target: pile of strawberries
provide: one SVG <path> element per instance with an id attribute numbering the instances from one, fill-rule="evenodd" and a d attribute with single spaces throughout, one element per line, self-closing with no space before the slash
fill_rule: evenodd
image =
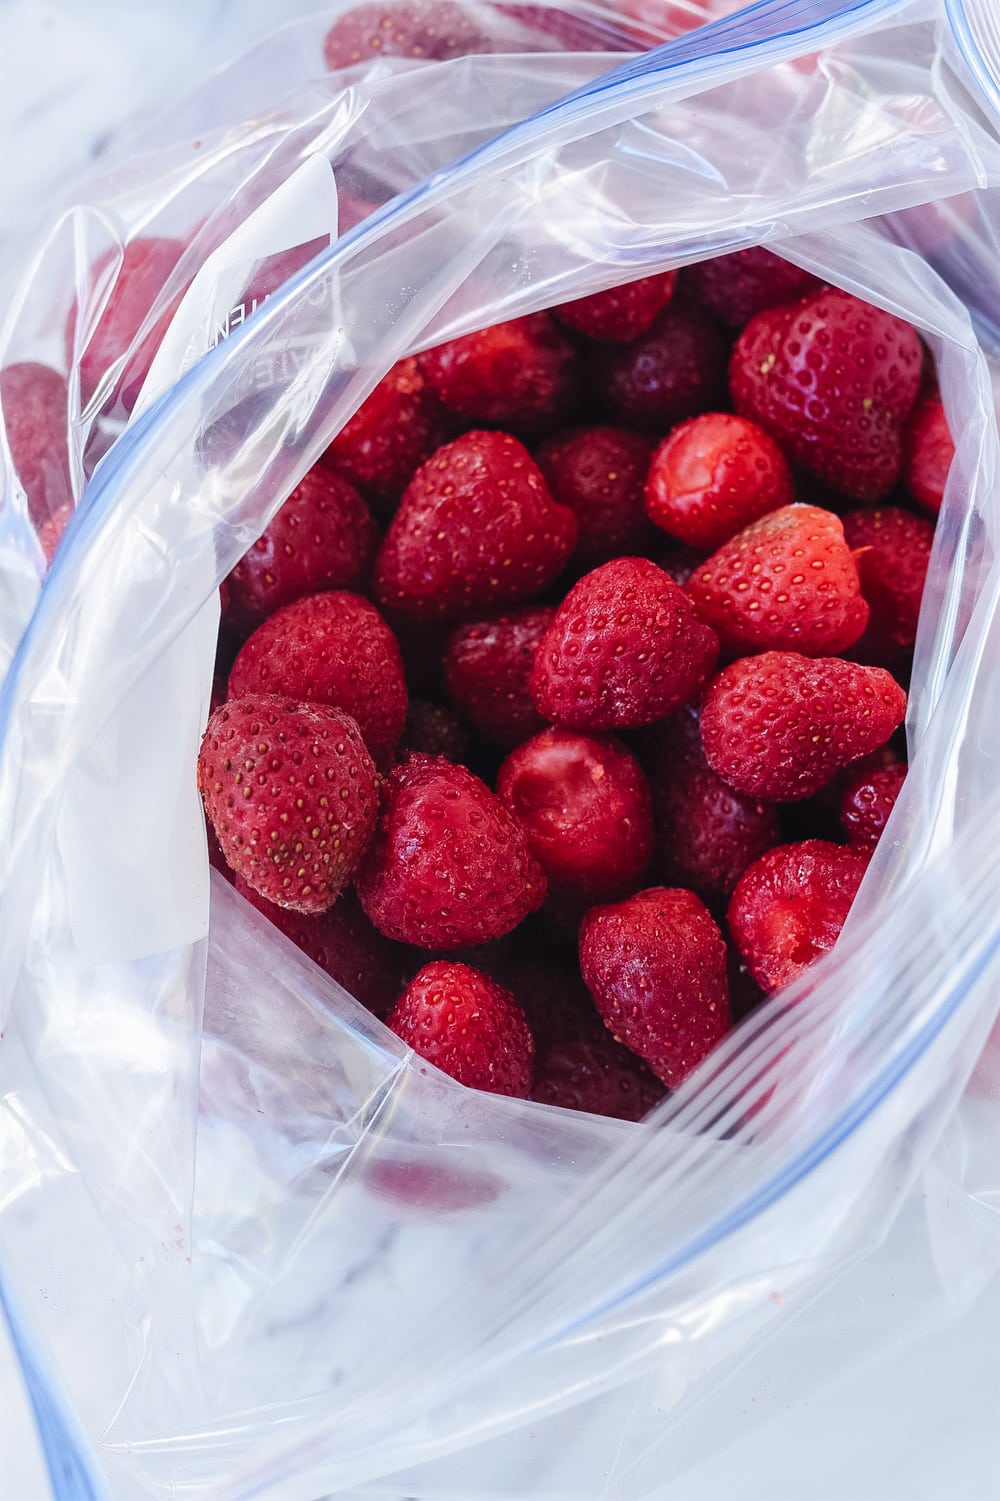
<path id="1" fill-rule="evenodd" d="M 219 693 L 199 754 L 198 777 L 221 868 L 231 867 L 240 891 L 423 1057 L 471 1087 L 635 1119 L 690 1073 L 760 996 L 787 984 L 834 944 L 906 773 L 896 740 L 934 525 L 953 451 L 931 368 L 912 327 L 758 249 L 634 283 L 474 333 L 398 363 L 380 383 L 224 584 Z"/>

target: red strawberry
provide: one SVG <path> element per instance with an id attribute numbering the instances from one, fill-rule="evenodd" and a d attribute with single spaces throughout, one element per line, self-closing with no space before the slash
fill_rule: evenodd
<path id="1" fill-rule="evenodd" d="M 904 719 L 907 695 L 887 671 L 830 658 L 809 658 L 791 652 L 768 652 L 756 657 L 739 659 L 722 670 L 706 689 L 699 720 L 708 764 L 738 792 L 774 801 L 798 801 L 816 794 L 845 764 L 880 747 Z"/>
<path id="2" fill-rule="evenodd" d="M 613 737 L 593 738 L 565 729 L 547 729 L 521 745 L 504 761 L 497 778 L 497 793 L 524 829 L 530 847 L 546 874 L 554 892 L 594 901 L 619 897 L 637 886 L 652 856 L 653 831 L 648 784 L 636 759 Z"/>
<path id="3" fill-rule="evenodd" d="M 836 943 L 867 866 L 869 853 L 819 840 L 808 840 L 801 843 L 779 846 L 769 851 L 745 872 L 736 888 L 728 912 L 729 929 L 753 977 L 768 994 L 789 984 Z"/>
<path id="4" fill-rule="evenodd" d="M 602 15 L 576 15 L 568 10 L 543 4 L 495 3 L 493 8 L 536 33 L 531 39 L 532 50 L 589 51 L 633 51 L 636 45 L 634 35 L 615 24 L 609 17 Z"/>
<path id="5" fill-rule="evenodd" d="M 445 60 L 491 50 L 488 38 L 477 26 L 464 8 L 447 0 L 394 0 L 390 3 L 375 0 L 345 10 L 326 34 L 323 51 L 327 68 L 333 71 L 384 56 L 428 60 Z"/>
<path id="6" fill-rule="evenodd" d="M 471 431 L 440 449 L 416 474 L 407 489 L 378 554 L 375 577 L 375 594 L 391 617 L 415 622 L 456 621 L 490 605 L 501 606 L 530 599 L 558 575 L 572 551 L 578 529 L 572 512 L 552 501 L 541 475 L 525 448 L 514 438 L 502 433 Z"/>
<path id="7" fill-rule="evenodd" d="M 568 593 L 537 653 L 532 678 L 532 694 L 541 713 L 554 722 L 582 730 L 628 728 L 653 723 L 694 698 L 714 667 L 719 646 L 714 632 L 700 622 L 685 594 L 668 575 L 644 558 L 618 558 L 584 576 Z"/>
<path id="8" fill-rule="evenodd" d="M 181 289 L 148 328 L 152 305 L 162 298 L 164 284 L 168 282 L 186 247 L 182 240 L 143 235 L 125 245 L 110 289 L 95 325 L 77 329 L 78 309 L 74 303 L 66 329 L 68 361 L 78 358 L 81 406 L 88 406 L 106 372 L 130 349 L 145 326 L 145 333 L 126 362 L 123 374 L 116 383 L 124 409 L 131 412 L 163 337 L 184 293 Z M 110 252 L 101 257 L 93 268 L 92 280 L 100 286 L 111 273 L 113 256 Z"/>
<path id="9" fill-rule="evenodd" d="M 443 667 L 449 695 L 484 739 L 505 749 L 518 745 L 544 726 L 530 694 L 530 680 L 536 652 L 556 613 L 552 608 L 528 607 L 494 619 L 469 623 L 454 629 L 444 650 Z"/>
<path id="10" fill-rule="evenodd" d="M 371 850 L 358 875 L 357 887 L 365 912 L 386 936 L 427 948 L 449 949 L 483 943 L 508 933 L 544 900 L 547 882 L 519 826 L 496 796 L 472 773 L 441 758 L 416 754 L 394 769 L 386 785 L 383 809 Z"/>
<path id="11" fill-rule="evenodd" d="M 248 694 L 223 704 L 209 719 L 198 760 L 198 779 L 206 810 L 229 866 L 268 900 L 300 912 L 322 912 L 332 904 L 352 875 L 373 834 L 378 804 L 377 775 L 354 720 L 337 708 L 297 702 L 269 694 Z"/>
<path id="12" fill-rule="evenodd" d="M 695 548 L 714 549 L 763 515 L 789 504 L 793 497 L 792 476 L 782 452 L 763 430 L 745 419 L 726 413 L 705 413 L 677 426 L 654 452 L 645 486 L 645 507 L 650 520 L 663 530 Z"/>
<path id="13" fill-rule="evenodd" d="M 262 897 L 240 876 L 234 881 L 237 891 L 340 985 L 377 1016 L 385 1017 L 394 1003 L 405 980 L 405 950 L 399 948 L 377 931 L 363 913 L 355 895 L 349 890 L 342 893 L 332 908 L 323 913 L 306 913 L 287 910 Z"/>
<path id="14" fill-rule="evenodd" d="M 469 425 L 499 427 L 529 437 L 550 428 L 568 413 L 575 397 L 577 384 L 576 357 L 572 346 L 548 312 L 539 312 L 465 335 L 418 355 L 419 366 L 428 385 L 446 409 Z"/>
<path id="15" fill-rule="evenodd" d="M 611 1034 L 644 1059 L 668 1088 L 675 1088 L 704 1060 L 729 1029 L 726 946 L 719 929 L 700 900 L 688 891 L 654 887 L 613 906 L 596 907 L 587 914 L 580 927 L 580 959 L 582 975 Z"/>
<path id="16" fill-rule="evenodd" d="M 408 985 L 388 1017 L 386 1025 L 417 1053 L 465 1086 L 524 1099 L 530 1090 L 534 1063 L 534 1041 L 524 1013 L 511 993 L 502 985 L 468 965 L 449 961 L 434 961 L 425 965 Z"/>
<path id="17" fill-rule="evenodd" d="M 404 726 L 400 752 L 404 754 L 415 751 L 437 756 L 443 756 L 450 761 L 461 763 L 467 760 L 469 751 L 469 734 L 454 712 L 443 705 L 424 699 L 411 698 Z"/>
<path id="18" fill-rule="evenodd" d="M 13 466 L 26 496 L 29 516 L 36 527 L 41 527 L 72 500 L 67 439 L 68 409 L 67 382 L 61 374 L 43 364 L 24 362 L 9 365 L 0 370 L 0 404 L 7 444 Z"/>
<path id="19" fill-rule="evenodd" d="M 895 506 L 878 509 L 856 511 L 844 516 L 843 527 L 848 546 L 855 550 L 862 591 L 870 609 L 869 625 L 852 653 L 864 661 L 891 662 L 899 652 L 914 645 L 922 596 L 935 531 L 932 522 Z"/>
<path id="20" fill-rule="evenodd" d="M 377 532 L 369 510 L 355 488 L 348 481 L 319 465 L 308 472 L 263 533 L 228 576 L 228 626 L 236 632 L 244 634 L 280 608 L 303 596 L 329 589 L 355 589 L 364 582 L 376 551 Z"/>
<path id="21" fill-rule="evenodd" d="M 684 272 L 684 285 L 721 320 L 732 327 L 742 327 L 757 314 L 778 304 L 796 301 L 822 285 L 816 277 L 761 246 L 739 251 L 690 266 Z"/>
<path id="22" fill-rule="evenodd" d="M 549 439 L 536 453 L 536 461 L 555 500 L 573 510 L 580 529 L 573 562 L 586 570 L 620 555 L 646 552 L 657 538 L 644 513 L 644 484 L 653 448 L 650 438 L 626 429 L 611 427 L 592 427 L 570 431 Z"/>
<path id="23" fill-rule="evenodd" d="M 726 396 L 726 365 L 730 344 L 720 329 L 697 306 L 674 301 L 660 314 L 645 334 L 625 348 L 594 351 L 590 363 L 598 406 L 613 421 L 651 431 L 658 436 L 682 419 L 719 405 Z"/>
<path id="24" fill-rule="evenodd" d="M 646 332 L 657 316 L 671 301 L 677 276 L 676 270 L 636 280 L 559 305 L 552 310 L 561 323 L 594 341 L 610 343 L 628 343 Z"/>
<path id="25" fill-rule="evenodd" d="M 858 640 L 868 621 L 868 607 L 861 593 L 857 564 L 845 539 L 843 523 L 833 513 L 813 506 L 794 504 L 762 517 L 726 542 L 695 571 L 686 589 L 701 618 L 717 632 L 723 649 L 731 654 L 776 650 L 819 656 L 840 652 Z"/>
<path id="26" fill-rule="evenodd" d="M 446 436 L 442 412 L 428 391 L 414 356 L 398 362 L 380 382 L 326 450 L 322 461 L 344 476 L 365 495 L 383 518 L 390 514 L 419 466 L 433 454 Z"/>
<path id="27" fill-rule="evenodd" d="M 707 896 L 729 895 L 745 869 L 779 839 L 778 812 L 772 805 L 736 792 L 711 769 L 704 756 L 696 713 L 689 708 L 643 733 L 642 762 L 649 778 L 657 852 L 656 870 L 667 880 Z"/>
<path id="28" fill-rule="evenodd" d="M 737 411 L 760 424 L 781 446 L 790 460 L 845 494 L 861 500 L 878 500 L 895 484 L 900 472 L 902 426 L 918 396 L 923 359 L 921 342 L 912 326 L 837 289 L 822 289 L 795 304 L 762 312 L 747 325 L 733 351 L 730 373 L 733 398 Z"/>
<path id="29" fill-rule="evenodd" d="M 598 1028 L 591 1032 L 550 1042 L 545 1048 L 539 1047 L 531 1098 L 541 1103 L 628 1121 L 640 1121 L 665 1096 L 665 1087 L 636 1055 L 614 1040 L 606 1030 Z"/>
<path id="30" fill-rule="evenodd" d="M 862 766 L 848 774 L 843 790 L 840 809 L 840 819 L 848 841 L 853 846 L 871 850 L 878 844 L 905 779 L 907 768 L 903 762 L 879 767 Z"/>
<path id="31" fill-rule="evenodd" d="M 39 526 L 37 532 L 38 540 L 46 559 L 47 563 L 51 564 L 65 529 L 73 515 L 74 508 L 71 502 L 66 502 L 50 517 Z"/>
<path id="32" fill-rule="evenodd" d="M 935 514 L 940 510 L 948 475 L 955 453 L 955 448 L 940 397 L 934 395 L 922 399 L 913 410 L 905 427 L 903 442 L 904 453 L 902 479 L 905 487 L 915 502 Z"/>
<path id="33" fill-rule="evenodd" d="M 297 600 L 267 619 L 250 637 L 237 656 L 229 678 L 228 690 L 230 698 L 249 693 L 276 693 L 300 700 L 337 706 L 354 717 L 374 758 L 382 760 L 391 755 L 401 733 L 408 703 L 401 656 L 394 636 L 371 603 L 346 591 L 333 591 Z"/>

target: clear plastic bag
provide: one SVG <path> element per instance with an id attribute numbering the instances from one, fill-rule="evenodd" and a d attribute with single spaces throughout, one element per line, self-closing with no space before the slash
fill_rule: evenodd
<path id="1" fill-rule="evenodd" d="M 900 245 L 899 213 L 984 188 L 998 168 L 994 138 L 973 104 L 960 50 L 939 51 L 945 21 L 934 0 L 876 0 L 850 5 L 767 2 L 606 72 L 606 54 L 525 51 L 321 74 L 323 19 L 284 31 L 266 92 L 258 56 L 218 77 L 137 160 L 120 168 L 52 232 L 8 317 L 2 360 L 59 358 L 73 299 L 66 470 L 76 510 L 47 575 L 28 498 L 7 464 L 0 535 L 6 677 L 0 695 L 0 1015 L 0 1234 L 4 1303 L 58 1495 L 246 1497 L 541 1495 L 642 1498 L 663 1475 L 671 1425 L 741 1360 L 885 1236 L 917 1175 L 966 1199 L 983 1276 L 1000 1252 L 982 1228 L 1000 1184 L 985 1151 L 942 1160 L 941 1143 L 996 1014 L 1000 880 L 996 866 L 997 438 L 989 371 L 965 309 L 917 251 Z M 907 785 L 836 953 L 741 1026 L 688 1085 L 638 1127 L 465 1091 L 421 1062 L 209 871 L 192 769 L 210 694 L 219 582 L 394 359 L 457 333 L 658 269 L 759 242 L 914 322 L 931 345 L 957 447 L 935 548 L 915 662 Z M 110 380 L 83 394 L 80 358 L 131 238 L 179 232 L 188 248 Z M 341 235 L 248 316 L 240 295 L 258 262 L 297 248 L 317 161 L 332 162 Z M 961 1301 L 963 1252 L 928 1211 L 922 1248 L 940 1298 Z M 139 359 L 169 310 L 174 367 Z M 529 43 L 533 24 L 504 7 L 497 22 L 506 47 Z M 996 1102 L 981 1092 L 976 1108 L 993 1131 Z"/>

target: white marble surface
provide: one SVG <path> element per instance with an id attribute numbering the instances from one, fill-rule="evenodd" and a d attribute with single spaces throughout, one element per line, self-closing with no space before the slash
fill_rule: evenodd
<path id="1" fill-rule="evenodd" d="M 1000 1288 L 995 1287 L 974 1313 L 952 1328 L 815 1398 L 798 1395 L 780 1341 L 698 1421 L 716 1425 L 712 1457 L 694 1464 L 657 1494 L 661 1501 L 946 1501 L 991 1501 L 1000 1495 L 997 1405 L 1000 1388 Z M 306 7 L 255 0 L 68 0 L 4 0 L 0 12 L 0 293 L 8 288 L 38 226 L 70 198 L 81 176 L 127 152 L 134 121 L 145 121 L 278 22 Z M 26 1415 L 22 1397 L 13 1390 L 10 1354 L 0 1343 L 0 1440 L 7 1480 L 0 1483 L 2 1501 L 41 1501 L 47 1492 L 37 1456 L 24 1438 Z M 843 1303 L 845 1324 L 865 1316 L 848 1283 Z M 887 1271 L 880 1295 L 893 1297 L 892 1271 Z M 17 1480 L 13 1480 L 8 1457 L 18 1444 Z"/>

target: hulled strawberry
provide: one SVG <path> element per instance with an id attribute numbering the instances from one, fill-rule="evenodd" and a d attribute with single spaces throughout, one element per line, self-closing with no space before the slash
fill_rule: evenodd
<path id="1" fill-rule="evenodd" d="M 444 705 L 422 698 L 410 698 L 400 749 L 402 755 L 414 751 L 444 757 L 453 762 L 462 763 L 468 758 L 471 737 L 457 715 Z"/>
<path id="2" fill-rule="evenodd" d="M 501 767 L 497 779 L 497 793 L 524 830 L 530 847 L 546 874 L 554 895 L 592 902 L 621 896 L 638 885 L 652 855 L 653 832 L 648 785 L 637 760 L 613 737 L 593 737 L 558 728 L 541 731 L 514 750 Z"/>
<path id="3" fill-rule="evenodd" d="M 695 697 L 714 667 L 719 647 L 715 633 L 699 621 L 689 600 L 673 579 L 647 559 L 621 557 L 586 574 L 567 594 L 536 654 L 531 687 L 536 706 L 546 719 L 571 728 L 590 731 L 637 727 L 655 722 Z"/>
<path id="4" fill-rule="evenodd" d="M 386 1025 L 423 1058 L 468 1087 L 520 1098 L 526 1097 L 531 1087 L 534 1059 L 534 1042 L 526 1017 L 512 994 L 500 983 L 468 965 L 451 961 L 434 961 L 424 966 L 407 986 L 387 1018 Z"/>
<path id="5" fill-rule="evenodd" d="M 648 470 L 645 487 L 645 509 L 654 525 L 690 546 L 703 549 L 716 548 L 762 516 L 789 504 L 792 499 L 792 479 L 788 464 L 777 445 L 760 427 L 734 414 L 711 412 L 699 415 L 676 427 L 658 447 Z"/>
<path id="6" fill-rule="evenodd" d="M 734 940 L 753 977 L 765 992 L 772 992 L 790 983 L 836 943 L 867 867 L 868 852 L 819 840 L 809 840 L 796 844 L 779 846 L 769 851 L 744 873 L 734 892 L 727 919 Z"/>
<path id="7" fill-rule="evenodd" d="M 374 928 L 361 909 L 356 897 L 350 890 L 343 891 L 332 907 L 321 913 L 303 913 L 278 906 L 264 898 L 240 875 L 234 880 L 237 891 L 334 980 L 377 1016 L 386 1017 L 405 983 L 407 950 L 394 944 Z"/>
<path id="8" fill-rule="evenodd" d="M 231 699 L 248 693 L 273 693 L 341 708 L 355 719 L 373 756 L 382 762 L 391 756 L 401 733 L 408 705 L 401 655 L 395 637 L 370 602 L 347 591 L 331 591 L 295 601 L 263 622 L 240 649 L 230 673 L 228 691 Z"/>
<path id="9" fill-rule="evenodd" d="M 484 943 L 508 933 L 544 901 L 547 883 L 520 827 L 495 794 L 472 773 L 441 758 L 415 754 L 394 769 L 385 787 L 383 807 L 372 846 L 357 878 L 358 893 L 369 919 L 387 936 L 426 948 L 452 949 Z"/>
<path id="10" fill-rule="evenodd" d="M 693 574 L 686 588 L 702 619 L 714 629 L 724 650 L 733 655 L 772 650 L 823 656 L 843 651 L 859 639 L 868 621 L 869 607 L 862 595 L 858 567 L 838 516 L 814 506 L 793 504 L 766 515 L 724 543 Z"/>
<path id="11" fill-rule="evenodd" d="M 862 500 L 876 500 L 887 494 L 899 477 L 902 458 L 902 430 L 919 392 L 923 358 L 919 337 L 910 325 L 837 289 L 821 289 L 796 304 L 763 311 L 748 324 L 735 345 L 730 368 L 731 391 L 737 411 L 765 428 L 793 462 L 844 494 Z"/>
<path id="12" fill-rule="evenodd" d="M 0 368 L 0 405 L 7 445 L 14 468 L 26 497 L 29 515 L 36 527 L 44 527 L 58 512 L 71 505 L 72 492 L 70 481 L 67 435 L 69 411 L 67 382 L 64 376 L 47 366 L 36 362 L 19 362 Z"/>
<path id="13" fill-rule="evenodd" d="M 862 765 L 855 769 L 849 769 L 842 789 L 840 807 L 840 821 L 849 843 L 858 848 L 871 850 L 878 844 L 905 779 L 907 770 L 905 763 L 896 762 L 888 765 L 878 766 Z"/>
<path id="14" fill-rule="evenodd" d="M 418 358 L 423 378 L 447 411 L 469 425 L 495 427 L 524 436 L 536 435 L 553 427 L 570 412 L 577 390 L 576 358 L 573 347 L 549 313 L 542 312 L 522 317 L 460 337 L 422 353 Z"/>
<path id="15" fill-rule="evenodd" d="M 716 257 L 686 268 L 683 274 L 685 287 L 690 291 L 721 320 L 735 328 L 741 328 L 753 317 L 769 308 L 798 300 L 821 285 L 816 277 L 785 260 L 762 245 Z"/>
<path id="16" fill-rule="evenodd" d="M 273 520 L 228 576 L 228 626 L 238 633 L 245 633 L 280 608 L 301 597 L 324 590 L 357 588 L 365 581 L 376 551 L 377 533 L 371 514 L 357 490 L 347 481 L 321 465 L 311 469 L 289 496 Z"/>
<path id="17" fill-rule="evenodd" d="M 544 727 L 544 720 L 535 707 L 529 688 L 535 655 L 556 613 L 552 608 L 528 607 L 508 614 L 459 626 L 451 634 L 444 650 L 443 669 L 449 695 L 483 739 L 508 750 Z"/>
<path id="18" fill-rule="evenodd" d="M 703 410 L 719 407 L 726 395 L 726 367 L 730 343 L 716 324 L 696 305 L 673 301 L 641 337 L 626 346 L 597 351 L 590 362 L 596 398 L 608 420 L 649 431 L 659 437 L 674 424 Z"/>
<path id="19" fill-rule="evenodd" d="M 792 652 L 768 652 L 754 658 L 742 658 L 724 668 L 708 686 L 701 706 L 700 727 L 706 757 L 712 769 L 735 789 L 751 797 L 775 801 L 797 801 L 815 795 L 844 765 L 882 746 L 905 717 L 906 693 L 884 669 L 860 666 L 837 658 L 809 658 Z"/>
<path id="20" fill-rule="evenodd" d="M 729 896 L 743 871 L 779 839 L 778 811 L 772 804 L 735 791 L 709 766 L 702 746 L 697 713 L 687 708 L 642 735 L 641 758 L 651 790 L 655 837 L 657 874 L 672 885 L 683 885 L 706 897 Z"/>
<path id="21" fill-rule="evenodd" d="M 640 1121 L 667 1093 L 662 1083 L 639 1057 L 614 1039 L 607 1030 L 599 1026 L 576 1035 L 551 1041 L 538 1049 L 531 1098 L 541 1103 L 628 1121 Z"/>
<path id="22" fill-rule="evenodd" d="M 642 335 L 671 300 L 677 276 L 675 270 L 643 278 L 562 304 L 553 310 L 560 322 L 594 341 L 606 343 L 627 343 Z"/>
<path id="23" fill-rule="evenodd" d="M 445 423 L 439 406 L 427 389 L 414 356 L 399 361 L 376 386 L 354 416 L 349 419 L 323 455 L 323 462 L 345 477 L 363 493 L 383 519 L 391 513 L 415 472 L 446 439 Z"/>
<path id="24" fill-rule="evenodd" d="M 942 503 L 946 482 L 955 453 L 955 447 L 940 397 L 932 394 L 920 401 L 909 417 L 904 433 L 903 484 L 914 501 L 926 510 L 936 515 Z"/>
<path id="25" fill-rule="evenodd" d="M 344 10 L 326 34 L 323 51 L 327 68 L 333 71 L 386 56 L 439 61 L 491 50 L 488 39 L 464 7 L 447 0 L 393 0 L 389 3 L 371 0 Z"/>
<path id="26" fill-rule="evenodd" d="M 407 488 L 378 555 L 375 574 L 375 594 L 391 618 L 410 622 L 455 622 L 485 609 L 529 600 L 556 577 L 568 559 L 576 539 L 577 525 L 572 512 L 552 500 L 541 474 L 523 445 L 510 435 L 473 430 L 445 446 L 420 468 Z"/>
<path id="27" fill-rule="evenodd" d="M 248 694 L 225 703 L 211 715 L 198 756 L 198 780 L 206 811 L 227 862 L 257 893 L 278 905 L 305 913 L 320 913 L 330 907 L 353 874 L 373 834 L 378 804 L 376 771 L 353 718 L 336 708 L 293 701 L 273 695 Z"/>
<path id="28" fill-rule="evenodd" d="M 729 1029 L 726 945 L 720 931 L 701 901 L 689 891 L 654 887 L 615 905 L 594 908 L 585 916 L 580 929 L 580 960 L 582 975 L 611 1034 L 648 1062 L 654 1073 L 670 1088 L 676 1088 L 708 1055 Z"/>
<path id="29" fill-rule="evenodd" d="M 844 517 L 843 526 L 847 544 L 855 551 L 861 587 L 870 612 L 869 624 L 852 652 L 864 661 L 892 663 L 899 653 L 913 646 L 916 637 L 919 613 L 934 536 L 932 522 L 896 506 L 853 511 Z"/>
<path id="30" fill-rule="evenodd" d="M 654 445 L 648 436 L 623 428 L 600 426 L 578 429 L 554 436 L 538 448 L 535 459 L 555 500 L 571 509 L 577 519 L 579 531 L 573 562 L 583 571 L 623 554 L 642 553 L 649 551 L 657 537 L 644 512 L 644 485 Z"/>

